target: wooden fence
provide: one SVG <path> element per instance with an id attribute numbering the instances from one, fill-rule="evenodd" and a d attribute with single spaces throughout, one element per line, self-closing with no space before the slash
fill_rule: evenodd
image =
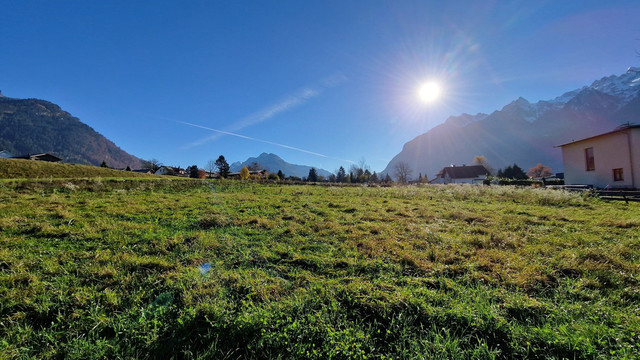
<path id="1" fill-rule="evenodd" d="M 595 192 L 601 199 L 606 200 L 621 200 L 627 203 L 630 201 L 640 201 L 640 191 L 635 191 L 613 190 L 596 190 Z"/>

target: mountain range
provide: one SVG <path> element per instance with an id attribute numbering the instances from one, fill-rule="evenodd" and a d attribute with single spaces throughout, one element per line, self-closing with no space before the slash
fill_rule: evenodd
<path id="1" fill-rule="evenodd" d="M 15 155 L 22 155 L 40 153 L 50 153 L 62 158 L 64 162 L 71 163 L 99 165 L 104 161 L 109 167 L 118 168 L 124 168 L 128 166 L 133 169 L 142 167 L 142 160 L 126 152 L 118 147 L 112 142 L 78 119 L 51 102 L 35 99 L 18 99 L 5 97 L 0 94 L 0 150 L 5 150 Z"/>
<path id="2" fill-rule="evenodd" d="M 609 131 L 625 123 L 640 121 L 640 68 L 630 67 L 625 74 L 605 77 L 579 89 L 574 90 L 550 100 L 532 103 L 521 97 L 490 114 L 484 114 L 451 116 L 443 123 L 416 137 L 404 145 L 402 151 L 391 160 L 382 173 L 393 176 L 396 165 L 401 162 L 408 164 L 416 178 L 421 173 L 431 178 L 445 166 L 470 164 L 477 155 L 483 155 L 495 170 L 516 163 L 525 170 L 539 163 L 549 166 L 556 172 L 562 172 L 561 150 L 554 146 Z"/>
<path id="3" fill-rule="evenodd" d="M 432 177 L 445 166 L 470 164 L 475 156 L 482 155 L 495 170 L 515 163 L 525 170 L 539 163 L 551 167 L 554 172 L 562 172 L 561 152 L 555 146 L 609 131 L 623 124 L 640 122 L 640 67 L 631 67 L 624 74 L 607 76 L 588 85 L 551 99 L 532 103 L 521 97 L 490 114 L 463 114 L 450 117 L 441 124 L 407 142 L 381 173 L 393 176 L 396 165 L 403 161 L 412 169 L 414 179 L 420 174 Z M 50 153 L 62 158 L 63 162 L 98 165 L 105 161 L 108 166 L 118 168 L 140 168 L 143 161 L 119 148 L 114 143 L 55 104 L 44 100 L 8 98 L 0 94 L 0 151 L 5 150 L 15 155 Z M 290 164 L 274 154 L 263 153 L 259 156 L 231 164 L 231 171 L 236 171 L 255 162 L 270 172 L 282 171 L 286 176 L 307 177 L 311 166 Z M 323 169 L 316 168 L 318 175 L 327 177 L 332 173 Z"/>
<path id="4" fill-rule="evenodd" d="M 308 176 L 311 166 L 291 164 L 287 162 L 274 153 L 263 153 L 257 157 L 251 157 L 243 162 L 235 162 L 230 165 L 230 172 L 239 172 L 243 166 L 249 166 L 254 163 L 258 163 L 262 169 L 266 170 L 271 173 L 276 173 L 280 170 L 284 173 L 286 177 L 293 176 L 301 178 L 305 178 Z M 328 177 L 331 173 L 325 169 L 316 168 L 317 174 L 320 176 Z"/>

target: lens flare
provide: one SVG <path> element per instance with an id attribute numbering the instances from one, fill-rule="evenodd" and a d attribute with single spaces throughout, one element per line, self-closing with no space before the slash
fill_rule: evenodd
<path id="1" fill-rule="evenodd" d="M 438 99 L 441 95 L 441 89 L 440 85 L 436 82 L 428 82 L 424 84 L 419 88 L 418 94 L 421 100 L 425 102 L 430 103 Z"/>

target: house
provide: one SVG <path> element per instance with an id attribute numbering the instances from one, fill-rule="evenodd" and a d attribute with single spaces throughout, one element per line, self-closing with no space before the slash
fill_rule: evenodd
<path id="1" fill-rule="evenodd" d="M 186 170 L 179 167 L 178 167 L 161 166 L 155 173 L 157 175 L 174 175 L 178 176 L 186 174 Z"/>
<path id="2" fill-rule="evenodd" d="M 265 170 L 256 170 L 252 171 L 249 171 L 250 176 L 253 178 L 266 178 L 267 174 L 269 173 Z M 231 172 L 227 174 L 227 179 L 241 179 L 240 172 Z"/>
<path id="3" fill-rule="evenodd" d="M 0 153 L 0 158 L 12 158 L 15 156 L 9 152 L 5 150 L 1 150 Z"/>
<path id="4" fill-rule="evenodd" d="M 452 165 L 444 168 L 429 182 L 432 184 L 482 184 L 485 178 L 491 174 L 483 165 L 459 166 Z"/>
<path id="5" fill-rule="evenodd" d="M 43 161 L 54 162 L 58 162 L 62 161 L 62 159 L 58 157 L 48 153 L 40 153 L 36 154 L 31 154 L 20 156 L 12 157 L 15 159 L 23 159 L 32 160 Z"/>
<path id="6" fill-rule="evenodd" d="M 561 148 L 564 167 L 565 185 L 590 185 L 597 188 L 640 188 L 640 125 L 625 124 L 612 131 L 587 138 L 556 146 Z"/>

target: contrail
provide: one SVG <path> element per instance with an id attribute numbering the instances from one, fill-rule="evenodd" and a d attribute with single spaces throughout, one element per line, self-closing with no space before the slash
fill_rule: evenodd
<path id="1" fill-rule="evenodd" d="M 230 126 L 228 130 L 235 131 L 240 130 L 252 125 L 262 122 L 292 108 L 302 104 L 306 102 L 310 99 L 317 96 L 321 93 L 322 89 L 304 88 L 292 95 L 285 98 L 279 102 L 273 105 L 255 113 L 236 123 Z"/>
<path id="2" fill-rule="evenodd" d="M 250 126 L 263 122 L 281 113 L 289 110 L 293 108 L 304 104 L 311 99 L 320 95 L 326 90 L 344 83 L 348 79 L 342 74 L 338 73 L 321 80 L 319 84 L 307 86 L 283 98 L 279 101 L 248 116 L 226 127 L 225 131 L 238 131 Z M 198 140 L 184 146 L 184 148 L 191 148 L 219 138 L 224 133 L 218 132 L 217 134 Z"/>
<path id="3" fill-rule="evenodd" d="M 219 134 L 228 135 L 250 140 L 264 143 L 284 148 L 301 152 L 320 157 L 332 159 L 346 162 L 355 164 L 356 162 L 349 160 L 337 158 L 311 151 L 291 146 L 270 141 L 251 137 L 244 135 L 222 130 L 212 128 L 196 124 L 186 122 L 182 121 L 175 121 L 182 124 L 207 130 L 215 132 Z"/>

